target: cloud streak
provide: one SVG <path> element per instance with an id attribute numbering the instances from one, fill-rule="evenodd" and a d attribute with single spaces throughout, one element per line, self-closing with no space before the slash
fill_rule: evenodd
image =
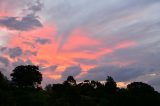
<path id="1" fill-rule="evenodd" d="M 0 40 L 1 38 L 0 45 L 1 56 L 0 60 L 2 68 L 8 65 L 9 73 L 13 67 L 22 64 L 34 64 L 38 65 L 42 68 L 42 72 L 46 80 L 45 82 L 54 80 L 54 82 L 60 82 L 68 75 L 74 75 L 78 80 L 89 79 L 104 80 L 107 75 L 111 75 L 118 81 L 122 81 L 126 82 L 133 81 L 143 81 L 154 84 L 158 88 L 158 83 L 157 79 L 159 70 L 160 60 L 159 55 L 160 51 L 160 38 L 159 34 L 160 22 L 160 17 L 159 13 L 160 9 L 160 0 L 129 0 L 131 1 L 123 0 L 81 0 L 77 1 L 73 0 L 20 0 L 14 0 L 14 4 L 12 0 L 1 0 L 0 3 L 1 8 L 0 13 Z"/>

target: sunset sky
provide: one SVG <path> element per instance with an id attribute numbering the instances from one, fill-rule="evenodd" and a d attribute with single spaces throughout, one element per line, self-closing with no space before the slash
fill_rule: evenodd
<path id="1" fill-rule="evenodd" d="M 87 79 L 91 80 L 92 79 L 101 81 L 105 80 L 108 75 L 113 77 L 118 82 L 120 87 L 133 81 L 142 81 L 152 85 L 157 89 L 160 89 L 160 13 L 160 0 L 0 0 L 0 70 L 9 78 L 11 72 L 16 66 L 21 65 L 35 64 L 40 66 L 40 70 L 43 75 L 43 85 L 50 83 L 56 83 L 64 81 L 68 75 L 74 76 L 77 81 L 81 81 Z"/>

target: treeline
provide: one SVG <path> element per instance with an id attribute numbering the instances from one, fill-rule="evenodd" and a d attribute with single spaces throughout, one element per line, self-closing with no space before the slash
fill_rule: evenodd
<path id="1" fill-rule="evenodd" d="M 11 74 L 11 80 L 8 80 L 1 72 L 0 75 L 0 106 L 160 106 L 160 93 L 156 92 L 153 87 L 145 83 L 141 82 L 133 82 L 129 84 L 128 84 L 126 88 L 119 88 L 113 78 L 109 76 L 106 78 L 106 82 L 103 84 L 98 81 L 91 80 L 86 80 L 80 83 L 75 82 L 77 81 L 71 76 L 67 76 L 69 77 L 61 84 L 50 84 L 45 87 L 45 89 L 41 89 L 42 74 L 38 71 L 40 67 L 32 65 L 28 65 L 26 66 L 19 66 L 15 68 Z"/>

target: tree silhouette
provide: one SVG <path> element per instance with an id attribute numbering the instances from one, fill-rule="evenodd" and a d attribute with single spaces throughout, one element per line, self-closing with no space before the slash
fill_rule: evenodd
<path id="1" fill-rule="evenodd" d="M 155 91 L 153 87 L 145 83 L 141 82 L 132 82 L 132 83 L 127 85 L 128 95 L 128 96 L 130 95 L 129 99 L 130 97 L 131 99 L 129 100 L 130 102 L 134 100 L 134 101 L 133 105 L 137 105 L 138 104 L 142 106 L 148 105 L 149 106 L 153 106 L 151 105 L 155 106 L 159 106 L 160 102 L 160 100 L 159 102 L 160 98 L 158 96 L 159 94 Z"/>
<path id="2" fill-rule="evenodd" d="M 68 77 L 64 83 L 50 84 L 46 86 L 45 90 L 41 89 L 42 90 L 32 89 L 38 86 L 37 85 L 41 83 L 42 77 L 41 73 L 38 70 L 38 66 L 31 65 L 27 65 L 25 66 L 19 66 L 14 69 L 12 75 L 11 73 L 12 81 L 7 80 L 7 79 L 0 71 L 0 106 L 130 106 L 160 106 L 160 93 L 154 90 L 152 86 L 142 82 L 134 82 L 127 85 L 127 88 L 118 88 L 116 83 L 112 77 L 108 76 L 105 84 L 101 82 L 93 80 L 85 80 L 79 83 L 76 83 L 76 80 L 72 77 L 74 76 L 68 76 Z M 12 84 L 16 86 L 12 86 L 9 84 Z"/>
<path id="3" fill-rule="evenodd" d="M 62 84 L 66 85 L 75 86 L 76 84 L 76 80 L 72 77 L 74 76 L 68 76 L 67 80 L 63 82 L 65 83 Z"/>
<path id="4" fill-rule="evenodd" d="M 116 92 L 117 89 L 117 85 L 113 78 L 110 76 L 108 76 L 106 80 L 105 87 L 106 92 L 108 93 L 112 93 Z"/>
<path id="5" fill-rule="evenodd" d="M 12 81 L 16 86 L 21 87 L 33 87 L 37 88 L 41 83 L 42 79 L 42 75 L 39 71 L 38 72 L 39 68 L 38 66 L 30 65 L 22 66 L 24 65 L 20 66 L 19 66 L 14 69 L 12 75 L 11 73 Z"/>
<path id="6" fill-rule="evenodd" d="M 141 82 L 132 82 L 131 84 L 127 85 L 127 89 L 132 92 L 137 93 L 150 93 L 154 92 L 154 88 L 151 86 L 145 83 Z"/>

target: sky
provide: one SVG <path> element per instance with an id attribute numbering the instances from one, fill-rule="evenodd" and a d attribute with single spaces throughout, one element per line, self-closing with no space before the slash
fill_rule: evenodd
<path id="1" fill-rule="evenodd" d="M 90 80 L 96 80 L 101 81 L 105 80 L 108 76 L 112 76 L 118 84 L 120 86 L 124 86 L 129 83 L 135 81 L 142 81 L 150 84 L 158 90 L 160 91 L 160 29 L 160 0 L 76 0 L 4 0 L 0 0 L 0 70 L 9 78 L 10 74 L 15 67 L 21 65 L 37 65 L 40 67 L 40 71 L 43 75 L 43 80 L 42 84 L 45 85 L 49 83 L 58 83 L 63 81 L 70 75 L 74 76 L 77 81 Z"/>

